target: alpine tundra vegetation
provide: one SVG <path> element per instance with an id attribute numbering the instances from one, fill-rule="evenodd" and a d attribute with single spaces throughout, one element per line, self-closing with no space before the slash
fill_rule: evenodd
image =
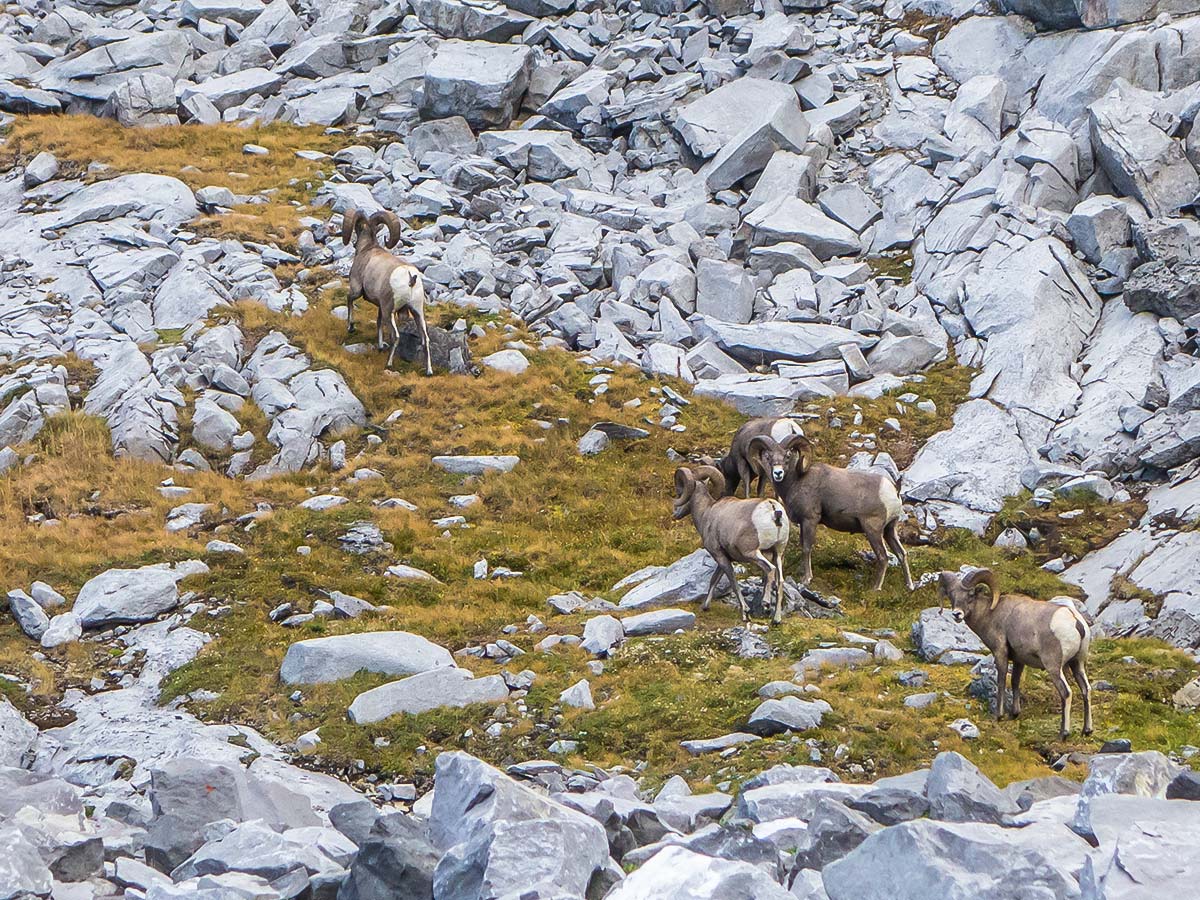
<path id="1" fill-rule="evenodd" d="M 1200 0 L 17 0 L 0 9 L 0 593 L 0 900 L 839 900 L 1192 898 L 1200 868 L 1200 262 Z M 1070 730 L 1071 676 L 1082 697 L 1082 728 Z"/>

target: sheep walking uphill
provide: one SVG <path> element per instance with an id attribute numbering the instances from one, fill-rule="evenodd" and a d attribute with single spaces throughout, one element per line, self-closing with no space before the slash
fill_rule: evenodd
<path id="1" fill-rule="evenodd" d="M 780 417 L 764 417 L 752 419 L 742 425 L 732 439 L 729 452 L 719 460 L 704 459 L 704 463 L 716 466 L 724 475 L 727 495 L 737 495 L 739 488 L 744 488 L 744 495 L 749 499 L 756 477 L 758 482 L 757 491 L 759 498 L 765 497 L 769 479 L 767 470 L 762 467 L 759 453 L 755 448 L 755 443 L 759 438 L 766 437 L 778 443 L 797 435 L 804 436 L 800 424 L 792 419 Z"/>
<path id="2" fill-rule="evenodd" d="M 994 574 L 988 569 L 974 569 L 964 576 L 951 572 L 939 573 L 939 598 L 949 600 L 955 619 L 966 624 L 992 651 L 996 663 L 997 700 L 995 714 L 998 721 L 1005 709 L 1005 684 L 1010 661 L 1012 665 L 1012 718 L 1018 718 L 1021 707 L 1020 681 L 1024 668 L 1028 666 L 1046 670 L 1059 695 L 1061 703 L 1060 735 L 1065 738 L 1070 732 L 1071 690 L 1063 671 L 1069 669 L 1083 696 L 1084 736 L 1093 731 L 1086 663 L 1091 637 L 1088 625 L 1069 598 L 1042 601 L 1020 594 L 999 594 Z"/>
<path id="3" fill-rule="evenodd" d="M 432 375 L 430 344 L 424 313 L 425 293 L 420 272 L 413 266 L 400 260 L 387 250 L 398 243 L 400 235 L 400 220 L 390 211 L 379 211 L 368 217 L 351 207 L 343 216 L 342 236 L 344 244 L 353 244 L 355 252 L 350 271 L 347 310 L 348 333 L 353 333 L 353 302 L 361 297 L 377 307 L 377 347 L 384 350 L 384 322 L 390 327 L 391 345 L 387 366 L 391 368 L 400 338 L 396 315 L 398 311 L 407 310 L 415 322 L 421 337 L 426 375 Z M 376 236 L 381 225 L 388 228 L 388 236 L 381 246 Z"/>
<path id="4" fill-rule="evenodd" d="M 764 603 L 775 592 L 774 625 L 782 622 L 783 600 L 783 558 L 789 534 L 789 525 L 785 510 L 777 500 L 757 500 L 722 497 L 725 487 L 724 478 L 719 470 L 710 466 L 700 466 L 695 469 L 680 467 L 675 474 L 674 519 L 679 520 L 690 514 L 704 547 L 717 563 L 701 610 L 707 610 L 722 576 L 727 577 L 738 600 L 744 622 L 749 620 L 749 610 L 733 568 L 734 561 L 758 566 L 764 577 Z"/>
<path id="5" fill-rule="evenodd" d="M 819 524 L 844 533 L 865 533 L 876 559 L 875 591 L 882 588 L 888 565 L 888 548 L 901 562 L 907 588 L 913 590 L 913 582 L 906 551 L 897 534 L 897 527 L 903 515 L 903 507 L 895 484 L 887 475 L 876 472 L 848 469 L 810 462 L 811 444 L 804 436 L 794 435 L 779 443 L 768 435 L 755 436 L 751 443 L 760 458 L 759 466 L 769 477 L 792 522 L 799 527 L 803 561 L 803 585 L 812 580 L 811 556 Z"/>

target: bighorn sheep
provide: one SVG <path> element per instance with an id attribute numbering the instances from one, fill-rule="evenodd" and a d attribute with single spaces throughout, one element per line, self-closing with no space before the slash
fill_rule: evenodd
<path id="1" fill-rule="evenodd" d="M 743 485 L 745 497 L 750 497 L 754 480 L 758 478 L 758 497 L 765 498 L 769 472 L 761 466 L 760 454 L 755 448 L 755 439 L 766 436 L 779 443 L 795 435 L 804 436 L 801 426 L 794 419 L 775 417 L 755 418 L 743 424 L 734 435 L 728 454 L 720 459 L 703 458 L 703 462 L 713 465 L 721 471 L 725 479 L 727 493 L 734 496 Z"/>
<path id="2" fill-rule="evenodd" d="M 818 524 L 838 531 L 865 534 L 876 558 L 875 591 L 882 588 L 888 564 L 888 548 L 896 555 L 903 568 L 906 587 L 911 591 L 914 586 L 905 549 L 897 534 L 897 526 L 903 514 L 903 507 L 896 487 L 889 476 L 876 472 L 841 468 L 810 461 L 811 444 L 804 436 L 794 435 L 780 443 L 767 436 L 756 437 L 752 443 L 763 460 L 760 464 L 769 474 L 776 492 L 792 521 L 799 527 L 804 569 L 803 585 L 812 580 L 811 556 Z"/>
<path id="3" fill-rule="evenodd" d="M 351 266 L 347 299 L 348 333 L 353 333 L 353 302 L 361 297 L 377 307 L 377 347 L 384 350 L 384 322 L 388 322 L 392 338 L 391 349 L 387 362 L 388 368 L 392 365 L 400 337 L 396 316 L 398 311 L 407 310 L 419 329 L 425 361 L 425 375 L 432 375 L 430 347 L 424 312 L 425 293 L 420 272 L 413 266 L 398 259 L 386 249 L 397 245 L 400 235 L 400 221 L 394 214 L 386 210 L 377 212 L 367 217 L 352 207 L 344 212 L 342 234 L 344 244 L 354 244 L 354 258 Z M 382 247 L 375 236 L 380 226 L 386 226 L 389 231 Z"/>
<path id="4" fill-rule="evenodd" d="M 1030 666 L 1046 670 L 1061 699 L 1060 735 L 1064 738 L 1070 733 L 1071 689 L 1064 674 L 1064 667 L 1069 668 L 1083 696 L 1084 736 L 1093 731 L 1086 663 L 1091 638 L 1090 629 L 1069 598 L 1042 601 L 1020 594 L 999 594 L 994 574 L 988 569 L 974 569 L 964 576 L 944 571 L 939 575 L 938 598 L 949 599 L 955 620 L 966 624 L 992 652 L 996 666 L 997 701 L 995 715 L 998 721 L 1005 710 L 1005 684 L 1010 660 L 1012 664 L 1012 718 L 1018 718 L 1021 709 L 1020 681 L 1024 668 Z"/>
<path id="5" fill-rule="evenodd" d="M 789 534 L 789 524 L 785 510 L 779 502 L 771 499 L 755 500 L 724 497 L 724 478 L 718 469 L 703 465 L 694 469 L 680 466 L 675 473 L 674 519 L 678 520 L 690 514 L 704 547 L 717 563 L 701 610 L 707 610 L 722 574 L 729 579 L 738 600 L 744 622 L 749 619 L 749 610 L 733 568 L 733 562 L 752 563 L 761 569 L 764 579 L 764 602 L 769 600 L 773 588 L 775 595 L 774 625 L 782 622 L 783 600 L 783 558 Z"/>

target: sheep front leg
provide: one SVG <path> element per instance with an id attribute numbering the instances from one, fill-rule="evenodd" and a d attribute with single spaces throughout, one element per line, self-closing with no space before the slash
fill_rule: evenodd
<path id="1" fill-rule="evenodd" d="M 1025 666 L 1021 663 L 1014 660 L 1012 664 L 1011 687 L 1011 714 L 1013 719 L 1019 718 L 1021 710 L 1021 703 L 1020 682 Z"/>
<path id="2" fill-rule="evenodd" d="M 725 573 L 731 583 L 741 611 L 743 623 L 749 622 L 749 608 L 739 583 L 731 561 L 727 557 L 722 564 Z"/>
<path id="3" fill-rule="evenodd" d="M 996 699 L 995 720 L 999 721 L 1005 713 L 1006 703 L 1006 683 L 1008 676 L 1008 660 L 1006 652 L 997 651 L 993 653 L 996 670 L 996 687 L 997 695 Z"/>
<path id="4" fill-rule="evenodd" d="M 897 534 L 897 521 L 893 520 L 884 527 L 884 538 L 892 552 L 896 555 L 902 566 L 904 574 L 906 587 L 909 591 L 914 590 L 914 583 L 909 565 L 907 553 Z"/>
<path id="5" fill-rule="evenodd" d="M 876 572 L 873 590 L 878 591 L 882 589 L 888 565 L 887 549 L 881 531 L 874 528 L 866 528 L 865 532 L 873 552 L 876 557 Z"/>
<path id="6" fill-rule="evenodd" d="M 719 560 L 710 580 L 708 591 L 701 608 L 702 612 L 708 610 L 721 577 L 725 574 Z"/>
<path id="7" fill-rule="evenodd" d="M 357 278 L 352 275 L 351 277 L 346 299 L 347 321 L 347 335 L 353 334 L 354 330 L 353 317 L 353 305 L 355 300 L 361 297 L 361 284 Z"/>
<path id="8" fill-rule="evenodd" d="M 743 458 L 739 457 L 736 461 L 736 465 L 740 482 L 740 486 L 744 489 L 744 497 L 750 499 L 752 489 L 751 484 L 753 477 L 753 471 L 749 463 Z"/>
<path id="9" fill-rule="evenodd" d="M 1076 658 L 1069 664 L 1076 683 L 1082 693 L 1084 718 L 1083 735 L 1090 735 L 1093 729 L 1090 698 L 1090 684 L 1087 677 L 1085 666 L 1082 660 Z"/>

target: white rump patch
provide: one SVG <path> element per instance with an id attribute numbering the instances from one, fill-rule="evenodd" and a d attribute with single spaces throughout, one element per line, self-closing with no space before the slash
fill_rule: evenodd
<path id="1" fill-rule="evenodd" d="M 1055 611 L 1050 620 L 1050 629 L 1064 650 L 1064 658 L 1068 660 L 1074 657 L 1080 648 L 1082 640 L 1077 627 L 1077 623 L 1082 623 L 1086 634 L 1088 627 L 1073 606 L 1069 607 L 1056 602 L 1061 608 Z"/>
<path id="2" fill-rule="evenodd" d="M 886 509 L 889 520 L 900 519 L 903 515 L 903 504 L 895 487 L 890 478 L 886 476 L 881 476 L 878 495 L 880 501 Z"/>
<path id="3" fill-rule="evenodd" d="M 751 520 L 756 530 L 760 547 L 765 549 L 786 543 L 789 533 L 789 522 L 783 507 L 778 501 L 770 500 L 763 500 L 757 506 L 752 514 Z"/>
<path id="4" fill-rule="evenodd" d="M 789 437 L 793 435 L 804 435 L 801 426 L 793 420 L 789 419 L 781 419 L 772 424 L 769 434 L 772 439 L 778 443 L 781 443 Z"/>

